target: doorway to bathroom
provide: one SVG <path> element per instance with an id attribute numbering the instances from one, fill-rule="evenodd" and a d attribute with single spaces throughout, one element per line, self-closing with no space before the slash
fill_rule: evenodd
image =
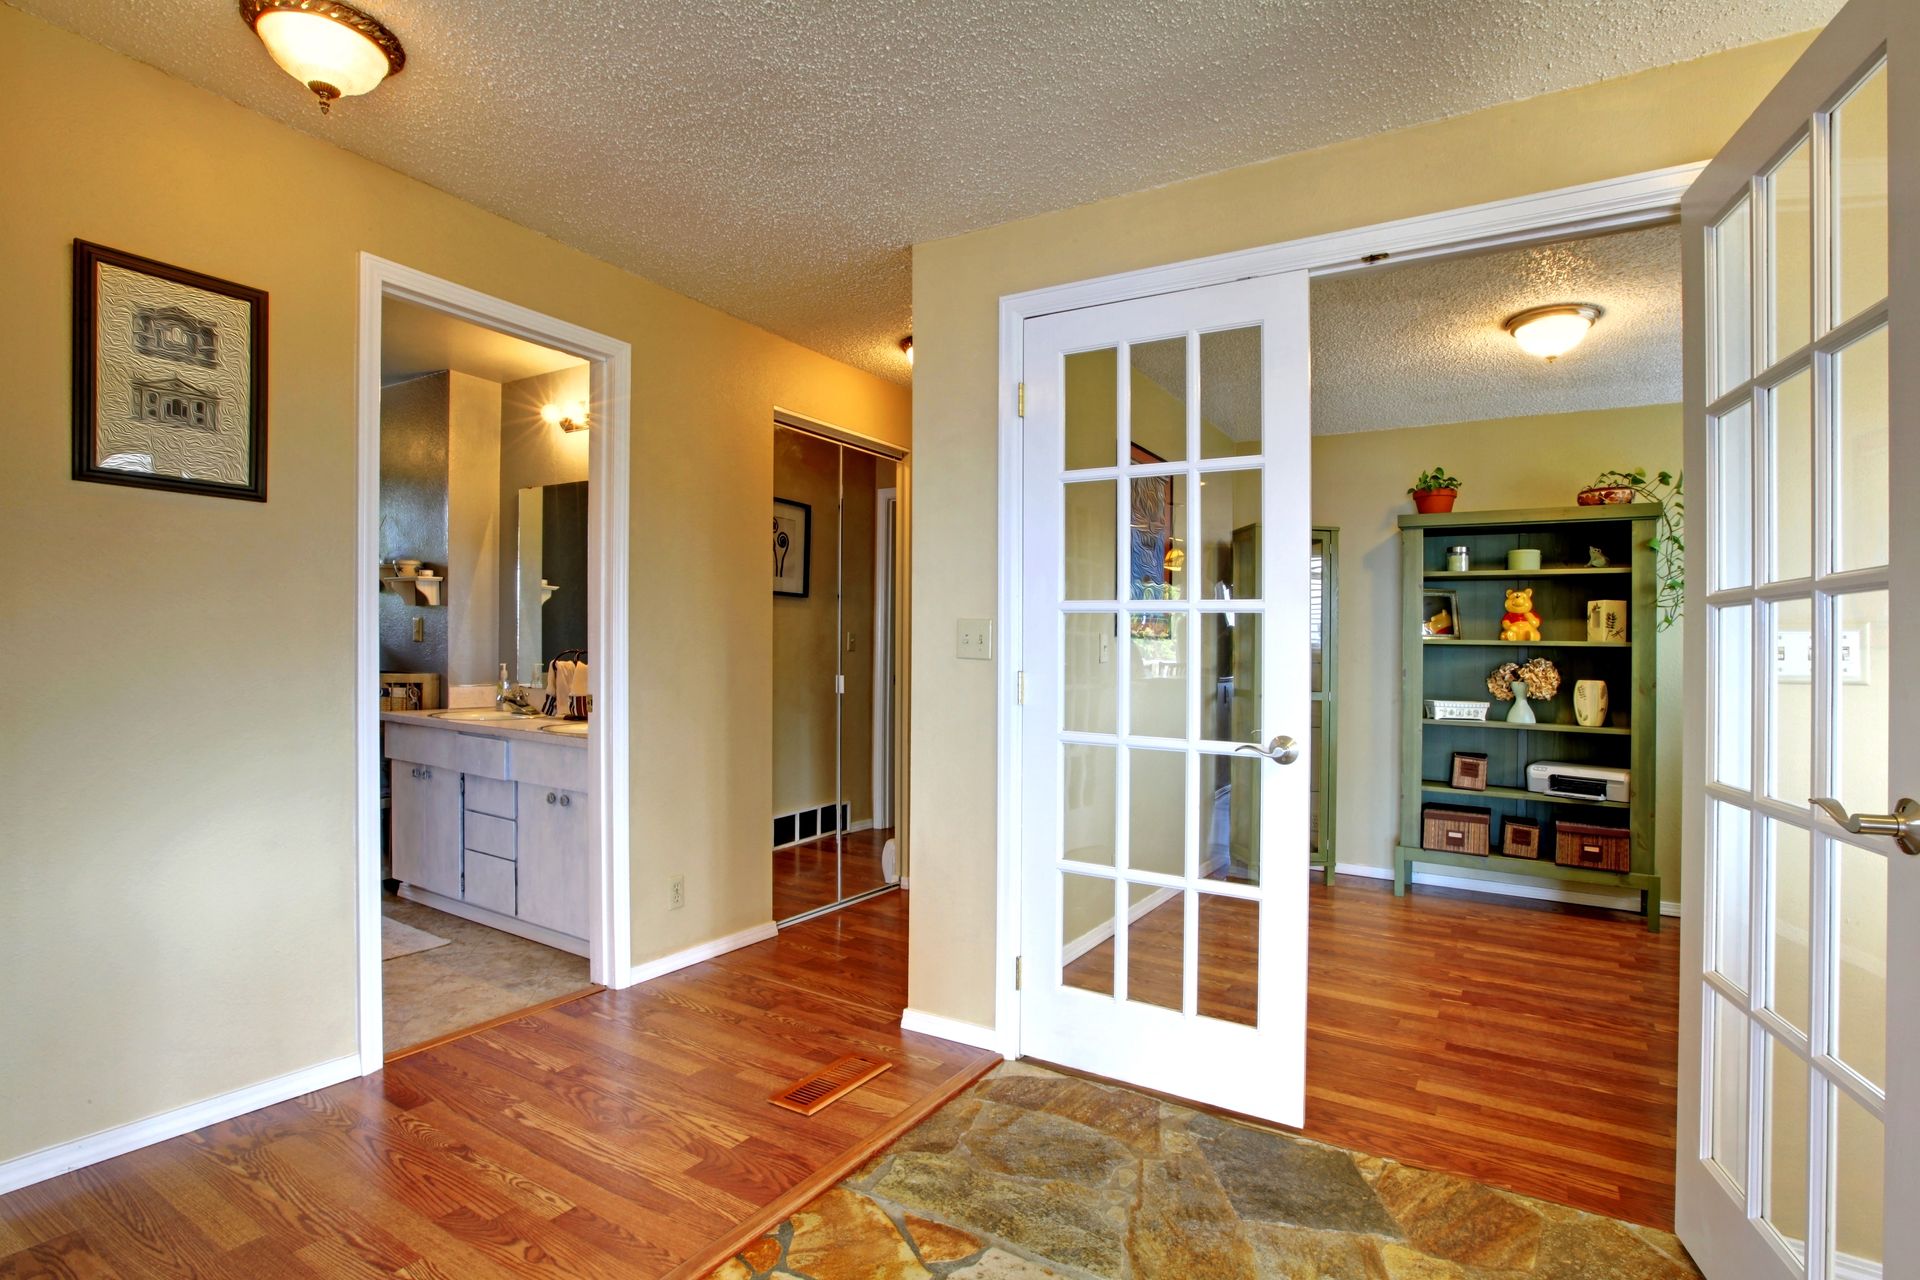
<path id="1" fill-rule="evenodd" d="M 772 883 L 774 918 L 786 925 L 901 886 L 905 878 L 899 782 L 901 504 L 904 454 L 793 415 L 778 414 L 774 427 L 773 592 Z"/>
<path id="2" fill-rule="evenodd" d="M 360 798 L 360 1061 L 366 1072 L 393 1056 L 630 979 L 626 860 L 627 760 L 625 650 L 611 640 L 625 631 L 627 345 L 369 256 L 362 260 L 357 748 Z"/>

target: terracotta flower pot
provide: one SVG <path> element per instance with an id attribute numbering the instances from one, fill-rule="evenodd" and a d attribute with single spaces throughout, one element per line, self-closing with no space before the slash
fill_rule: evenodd
<path id="1" fill-rule="evenodd" d="M 1415 490 L 1412 495 L 1417 512 L 1425 514 L 1452 512 L 1457 496 L 1457 489 Z"/>

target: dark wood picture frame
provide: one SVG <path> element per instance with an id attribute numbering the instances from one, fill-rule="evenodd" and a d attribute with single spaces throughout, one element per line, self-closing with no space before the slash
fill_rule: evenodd
<path id="1" fill-rule="evenodd" d="M 791 598 L 806 598 L 810 593 L 812 514 L 811 504 L 775 496 L 774 500 L 775 508 L 775 580 L 774 595 Z M 780 507 L 795 508 L 800 514 L 802 526 L 800 579 L 801 585 L 798 591 L 784 590 L 778 585 L 781 580 L 778 557 L 782 553 L 777 541 L 781 535 L 777 521 Z"/>
<path id="2" fill-rule="evenodd" d="M 164 490 L 261 502 L 267 501 L 268 294 L 264 291 L 76 238 L 73 245 L 72 476 L 74 480 Z M 246 350 L 249 363 L 246 436 L 248 480 L 244 485 L 101 466 L 97 461 L 99 385 L 99 267 L 109 265 L 184 287 L 235 299 L 248 306 L 249 318 Z"/>

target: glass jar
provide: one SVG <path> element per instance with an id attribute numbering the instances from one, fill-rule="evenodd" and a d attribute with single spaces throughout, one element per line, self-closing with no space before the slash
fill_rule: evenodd
<path id="1" fill-rule="evenodd" d="M 1469 571 L 1471 562 L 1469 550 L 1465 545 L 1447 548 L 1447 572 L 1462 573 Z"/>

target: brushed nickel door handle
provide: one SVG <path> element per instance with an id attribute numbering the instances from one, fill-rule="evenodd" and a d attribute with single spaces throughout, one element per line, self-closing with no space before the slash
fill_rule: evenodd
<path id="1" fill-rule="evenodd" d="M 1295 740 L 1289 736 L 1279 735 L 1272 739 L 1266 748 L 1262 748 L 1254 744 L 1243 744 L 1236 747 L 1236 752 L 1248 752 L 1259 755 L 1273 762 L 1284 765 L 1293 764 L 1299 757 L 1299 748 Z"/>
<path id="2" fill-rule="evenodd" d="M 1820 797 L 1810 800 L 1850 834 L 1882 835 L 1891 836 L 1906 854 L 1920 856 L 1920 802 L 1904 796 L 1895 804 L 1893 814 L 1880 815 L 1850 814 L 1835 798 Z"/>

